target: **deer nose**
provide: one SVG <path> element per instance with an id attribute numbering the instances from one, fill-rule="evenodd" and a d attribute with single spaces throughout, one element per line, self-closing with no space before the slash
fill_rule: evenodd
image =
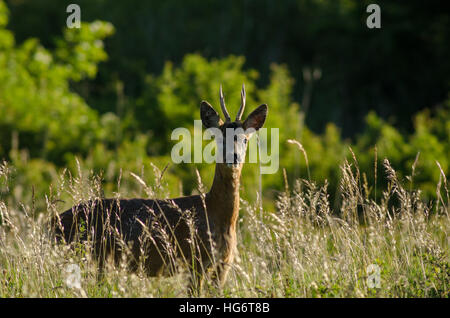
<path id="1" fill-rule="evenodd" d="M 234 157 L 234 163 L 238 163 L 238 156 L 235 152 Z"/>

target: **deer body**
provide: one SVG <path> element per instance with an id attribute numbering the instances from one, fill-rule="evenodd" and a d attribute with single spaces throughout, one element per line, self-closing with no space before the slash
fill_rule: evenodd
<path id="1" fill-rule="evenodd" d="M 148 275 L 153 276 L 164 274 L 164 270 L 170 270 L 171 260 L 164 258 L 165 243 L 162 239 L 160 229 L 165 230 L 168 236 L 173 240 L 174 252 L 188 264 L 192 264 L 192 247 L 189 241 L 192 233 L 182 212 L 193 211 L 192 219 L 196 230 L 197 239 L 202 242 L 200 246 L 200 254 L 195 258 L 197 271 L 203 271 L 209 268 L 216 261 L 219 282 L 224 282 L 228 266 L 233 260 L 236 243 L 236 223 L 239 212 L 239 176 L 235 175 L 235 179 L 230 180 L 226 177 L 227 172 L 217 173 L 212 187 L 203 199 L 200 195 L 196 195 L 166 200 L 124 199 L 104 199 L 90 201 L 73 207 L 60 215 L 60 221 L 63 229 L 60 233 L 67 243 L 79 240 L 88 240 L 88 234 L 94 243 L 94 251 L 99 260 L 101 268 L 106 257 L 112 254 L 116 262 L 120 261 L 122 254 L 122 249 L 116 240 L 120 239 L 131 244 L 131 250 L 133 258 L 130 262 L 130 269 L 135 270 L 141 257 L 145 255 L 144 267 Z M 141 238 L 145 233 L 142 224 L 146 226 L 155 241 L 143 247 Z M 82 234 L 79 227 L 84 225 L 86 229 Z M 152 222 L 158 222 L 152 230 Z"/>
<path id="2" fill-rule="evenodd" d="M 91 239 L 93 243 L 93 250 L 98 259 L 100 269 L 103 269 L 105 258 L 111 254 L 116 262 L 120 261 L 125 246 L 118 242 L 125 242 L 133 257 L 129 260 L 130 270 L 136 270 L 140 261 L 143 261 L 144 268 L 148 275 L 153 276 L 173 273 L 175 259 L 181 259 L 190 266 L 192 276 L 191 288 L 200 286 L 203 274 L 212 268 L 213 277 L 219 285 L 223 284 L 230 266 L 233 262 L 236 245 L 236 225 L 239 213 L 239 189 L 241 172 L 245 155 L 245 148 L 233 156 L 233 162 L 225 162 L 217 161 L 213 183 L 209 192 L 204 195 L 196 195 L 164 200 L 130 199 L 99 199 L 77 205 L 59 215 L 59 228 L 56 224 L 57 240 L 64 238 L 66 242 L 81 241 Z M 226 110 L 222 92 L 220 92 L 222 110 L 227 120 L 224 124 L 213 108 L 206 102 L 202 102 L 201 115 L 203 123 L 207 128 L 212 127 L 218 128 L 226 135 L 226 128 L 248 127 L 258 130 L 264 122 L 268 106 L 262 105 L 251 114 L 244 123 L 239 122 L 245 103 L 245 92 L 243 87 L 242 94 L 242 104 L 235 122 L 231 122 Z M 192 243 L 193 239 L 198 243 L 194 247 Z M 248 139 L 249 135 L 242 135 L 244 139 Z M 80 226 L 85 230 L 80 232 Z"/>

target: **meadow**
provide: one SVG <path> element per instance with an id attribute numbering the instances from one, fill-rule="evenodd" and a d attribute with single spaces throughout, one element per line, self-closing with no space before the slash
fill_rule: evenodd
<path id="1" fill-rule="evenodd" d="M 450 227 L 448 183 L 443 172 L 436 187 L 437 200 L 425 203 L 420 197 L 420 190 L 408 190 L 408 186 L 401 183 L 387 158 L 382 167 L 388 182 L 380 200 L 374 200 L 354 158 L 353 162 L 345 162 L 341 167 L 341 200 L 339 211 L 331 208 L 326 184 L 320 185 L 312 180 L 298 179 L 292 189 L 286 184 L 285 190 L 279 193 L 275 210 L 261 210 L 259 203 L 242 200 L 238 228 L 237 260 L 233 265 L 228 279 L 223 289 L 219 289 L 210 281 L 206 281 L 199 297 L 449 297 L 450 270 L 449 263 L 449 235 Z M 89 243 L 72 245 L 55 244 L 50 232 L 49 217 L 78 202 L 103 196 L 101 178 L 79 166 L 76 176 L 61 174 L 45 198 L 35 198 L 11 206 L 6 199 L 0 200 L 1 223 L 0 230 L 0 297 L 188 297 L 186 265 L 179 261 L 172 277 L 148 278 L 141 268 L 131 274 L 125 265 L 126 254 L 118 267 L 108 261 L 104 277 L 98 281 L 96 263 L 91 256 Z M 168 197 L 160 171 L 154 169 L 154 175 L 128 176 L 139 184 L 140 190 L 129 190 L 118 182 L 115 197 Z M 8 187 L 8 179 L 14 168 L 5 162 L 1 165 L 0 178 L 3 187 Z M 70 277 L 73 263 L 80 269 L 80 285 L 74 284 Z M 45 211 L 36 210 L 36 200 L 45 200 L 47 207 Z M 156 177 L 160 180 L 154 187 L 147 186 L 147 181 Z M 370 280 L 372 274 L 379 274 L 379 282 Z M 198 178 L 198 189 L 203 192 L 205 187 Z M 17 193 L 16 188 L 8 188 L 8 192 Z M 412 184 L 413 174 L 407 178 Z"/>
<path id="2" fill-rule="evenodd" d="M 187 264 L 178 261 L 171 277 L 148 278 L 141 267 L 133 274 L 126 269 L 127 252 L 118 267 L 108 263 L 104 276 L 100 280 L 89 243 L 55 244 L 49 220 L 77 203 L 100 198 L 170 198 L 207 192 L 215 174 L 212 164 L 175 164 L 170 153 L 175 143 L 170 134 L 178 127 L 195 134 L 194 120 L 200 120 L 200 102 L 206 100 L 219 111 L 219 87 L 223 87 L 228 110 L 235 115 L 240 103 L 240 89 L 245 83 L 247 107 L 243 118 L 260 104 L 267 104 L 269 110 L 264 127 L 279 130 L 279 140 L 274 148 L 271 138 L 260 137 L 280 163 L 277 173 L 261 175 L 258 163 L 245 164 L 241 178 L 240 211 L 237 228 L 237 257 L 223 290 L 208 280 L 199 297 L 449 297 L 450 261 L 449 235 L 450 101 L 449 18 L 439 3 L 378 1 L 382 11 L 382 29 L 367 29 L 366 22 L 368 1 L 353 0 L 337 1 L 299 0 L 279 1 L 230 1 L 223 3 L 193 0 L 152 0 L 141 2 L 78 0 L 82 12 L 79 29 L 66 25 L 68 1 L 0 0 L 0 297 L 187 297 Z"/>

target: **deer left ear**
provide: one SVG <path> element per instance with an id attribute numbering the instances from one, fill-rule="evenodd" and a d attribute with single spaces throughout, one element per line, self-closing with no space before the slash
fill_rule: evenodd
<path id="1" fill-rule="evenodd" d="M 202 100 L 200 112 L 201 114 L 201 119 L 203 124 L 206 128 L 210 128 L 213 127 L 217 128 L 223 123 L 218 114 L 214 109 L 208 102 Z"/>
<path id="2" fill-rule="evenodd" d="M 268 106 L 266 104 L 262 104 L 251 113 L 250 114 L 244 122 L 243 125 L 244 130 L 250 129 L 259 130 L 263 125 L 265 121 L 267 114 L 268 110 Z"/>

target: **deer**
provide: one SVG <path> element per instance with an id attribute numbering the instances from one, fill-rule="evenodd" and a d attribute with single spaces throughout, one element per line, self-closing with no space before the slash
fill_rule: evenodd
<path id="1" fill-rule="evenodd" d="M 91 240 L 95 257 L 98 261 L 99 273 L 102 273 L 107 256 L 112 256 L 116 265 L 121 261 L 124 250 L 128 248 L 132 256 L 129 260 L 129 270 L 136 271 L 140 261 L 146 274 L 150 276 L 171 275 L 174 271 L 174 259 L 182 259 L 189 267 L 190 276 L 189 291 L 193 293 L 201 289 L 204 275 L 209 273 L 213 282 L 219 287 L 223 286 L 235 257 L 237 244 L 236 235 L 236 225 L 239 214 L 240 194 L 240 178 L 246 155 L 247 143 L 252 134 L 263 126 L 269 109 L 264 103 L 251 112 L 245 120 L 241 120 L 245 108 L 246 100 L 245 85 L 241 90 L 241 105 L 233 122 L 227 110 L 221 84 L 219 94 L 220 105 L 225 121 L 221 119 L 217 111 L 206 100 L 200 103 L 200 117 L 205 128 L 213 128 L 221 132 L 223 138 L 214 138 L 218 149 L 226 150 L 217 152 L 214 178 L 208 193 L 180 197 L 171 199 L 149 199 L 137 198 L 129 199 L 103 198 L 81 203 L 58 215 L 54 222 L 57 241 L 68 243 Z M 226 146 L 227 134 L 234 134 L 230 147 Z M 198 243 L 193 247 L 192 243 L 194 239 Z"/>

